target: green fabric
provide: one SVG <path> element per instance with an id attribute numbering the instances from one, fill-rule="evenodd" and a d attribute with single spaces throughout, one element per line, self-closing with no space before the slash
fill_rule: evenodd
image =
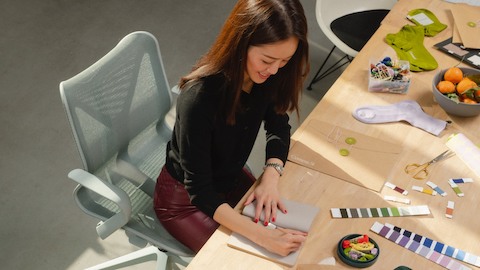
<path id="1" fill-rule="evenodd" d="M 424 26 L 419 26 L 405 25 L 397 34 L 387 34 L 386 41 L 395 51 L 399 59 L 409 61 L 411 71 L 420 71 L 433 70 L 438 67 L 438 63 L 423 45 L 424 35 Z"/>
<path id="2" fill-rule="evenodd" d="M 408 13 L 407 18 L 418 26 L 423 26 L 424 30 L 425 36 L 428 36 L 432 37 L 444 30 L 447 26 L 439 21 L 437 17 L 429 10 L 425 9 L 414 9 Z M 426 24 L 426 21 L 419 21 L 415 18 L 421 18 L 424 16 L 416 17 L 414 16 L 416 15 L 420 15 L 423 14 L 434 23 Z"/>

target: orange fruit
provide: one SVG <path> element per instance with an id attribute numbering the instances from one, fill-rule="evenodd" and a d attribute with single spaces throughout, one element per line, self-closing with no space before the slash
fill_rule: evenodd
<path id="1" fill-rule="evenodd" d="M 450 81 L 440 81 L 436 86 L 439 91 L 444 94 L 453 93 L 455 90 L 455 84 Z"/>
<path id="2" fill-rule="evenodd" d="M 468 78 L 464 78 L 456 85 L 456 89 L 459 94 L 463 94 L 466 91 L 475 87 L 477 87 L 477 84 L 473 81 Z"/>
<path id="3" fill-rule="evenodd" d="M 477 102 L 476 101 L 469 98 L 464 98 L 462 101 L 467 104 L 477 104 Z"/>
<path id="4" fill-rule="evenodd" d="M 451 67 L 445 72 L 444 76 L 444 80 L 449 81 L 450 81 L 455 84 L 460 82 L 463 78 L 463 73 L 461 69 L 457 67 Z"/>

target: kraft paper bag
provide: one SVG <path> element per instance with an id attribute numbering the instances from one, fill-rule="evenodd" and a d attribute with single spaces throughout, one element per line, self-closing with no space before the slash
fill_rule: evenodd
<path id="1" fill-rule="evenodd" d="M 454 4 L 451 9 L 454 19 L 455 28 L 458 33 L 463 44 L 467 48 L 476 49 L 480 49 L 480 7 L 476 7 L 465 4 Z"/>
<path id="2" fill-rule="evenodd" d="M 452 43 L 459 43 L 463 44 L 463 40 L 462 42 L 461 37 L 457 27 L 454 22 L 452 29 L 453 27 L 452 34 Z"/>
<path id="3" fill-rule="evenodd" d="M 382 140 L 368 136 L 315 119 L 312 119 L 300 135 L 298 141 L 292 143 L 288 159 L 290 161 L 309 168 L 369 189 L 379 192 L 388 178 L 394 166 L 401 151 L 401 146 Z M 341 155 L 340 152 L 344 154 L 348 152 L 348 155 Z"/>

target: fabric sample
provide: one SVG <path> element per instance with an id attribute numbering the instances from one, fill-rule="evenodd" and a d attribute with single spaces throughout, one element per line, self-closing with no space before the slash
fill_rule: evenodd
<path id="1" fill-rule="evenodd" d="M 429 36 L 432 37 L 436 35 L 440 32 L 447 28 L 447 25 L 441 23 L 438 19 L 430 10 L 424 9 L 414 9 L 408 13 L 407 18 L 418 26 L 424 26 L 424 32 L 425 36 Z"/>
<path id="2" fill-rule="evenodd" d="M 419 26 L 405 25 L 397 34 L 387 34 L 386 41 L 395 51 L 400 60 L 406 60 L 410 62 L 410 70 L 415 71 L 433 70 L 437 68 L 438 64 L 434 57 L 430 54 L 423 44 L 424 36 L 424 26 Z"/>

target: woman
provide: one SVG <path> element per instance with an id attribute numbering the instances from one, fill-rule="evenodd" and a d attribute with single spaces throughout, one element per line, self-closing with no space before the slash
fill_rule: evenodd
<path id="1" fill-rule="evenodd" d="M 167 147 L 166 163 L 157 181 L 154 203 L 158 218 L 169 232 L 177 239 L 197 253 L 220 224 L 248 238 L 272 252 L 285 256 L 298 249 L 305 239 L 307 233 L 291 230 L 265 228 L 269 221 L 274 221 L 278 210 L 288 213 L 281 201 L 277 187 L 288 152 L 290 139 L 289 111 L 298 111 L 298 104 L 304 79 L 309 70 L 306 20 L 302 6 L 298 0 L 239 0 L 232 11 L 216 41 L 206 55 L 199 60 L 191 73 L 181 79 L 179 84 L 181 92 L 177 100 L 177 116 L 172 138 Z M 245 205 L 257 201 L 256 215 L 253 221 L 232 209 L 256 180 L 244 167 L 254 144 L 262 122 L 267 133 L 266 154 L 266 166 L 252 194 L 248 196 Z M 265 220 L 259 220 L 262 210 L 265 214 Z"/>

